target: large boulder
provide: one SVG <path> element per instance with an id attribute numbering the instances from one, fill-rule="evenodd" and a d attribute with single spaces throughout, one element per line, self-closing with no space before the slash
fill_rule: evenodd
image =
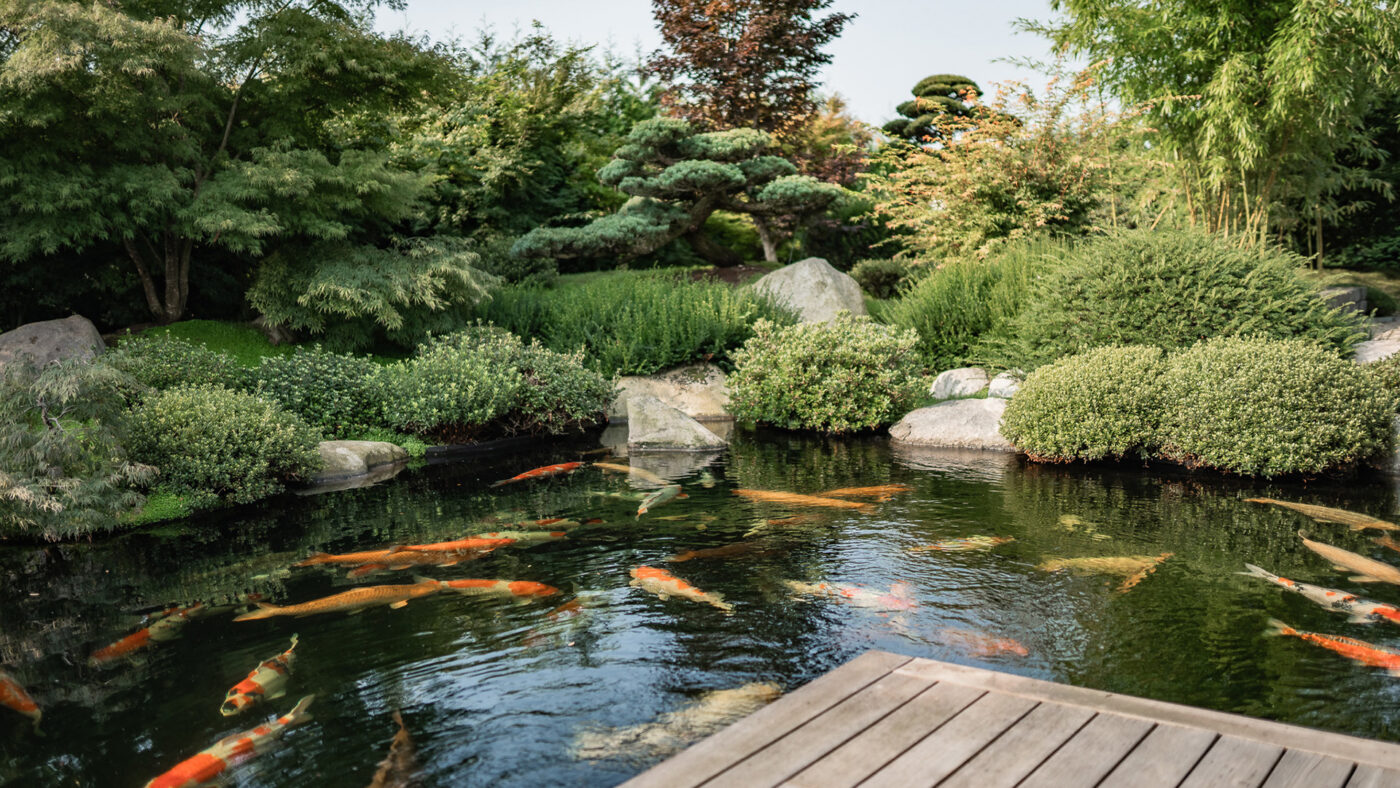
<path id="1" fill-rule="evenodd" d="M 384 466 L 405 462 L 409 455 L 402 447 L 388 442 L 342 440 L 319 442 L 318 448 L 322 461 L 322 469 L 311 481 L 316 484 L 349 479 L 365 475 Z"/>
<path id="2" fill-rule="evenodd" d="M 1003 451 L 1014 451 L 1014 447 L 1000 434 L 999 425 L 1008 401 L 998 398 L 949 400 L 913 411 L 889 429 L 894 443 L 919 446 Z"/>
<path id="3" fill-rule="evenodd" d="M 1400 353 L 1400 328 L 1391 327 L 1374 334 L 1372 338 L 1357 345 L 1354 352 L 1354 359 L 1359 365 L 1383 360 Z"/>
<path id="4" fill-rule="evenodd" d="M 980 368 L 969 367 L 947 370 L 941 373 L 936 377 L 929 392 L 933 398 L 941 400 L 975 396 L 989 386 L 989 377 L 986 371 Z"/>
<path id="5" fill-rule="evenodd" d="M 618 382 L 616 396 L 606 412 L 609 422 L 625 422 L 627 418 L 627 406 L 630 399 L 637 395 L 651 396 L 681 411 L 697 421 L 725 421 L 733 419 L 726 410 L 729 397 L 726 374 L 713 364 L 700 363 L 683 366 L 651 376 L 622 377 Z"/>
<path id="6" fill-rule="evenodd" d="M 991 380 L 988 390 L 988 396 L 1004 399 L 1012 399 L 1019 389 L 1024 376 L 1018 370 L 1001 372 Z"/>
<path id="7" fill-rule="evenodd" d="M 105 347 L 100 334 L 92 323 L 84 317 L 74 315 L 67 318 L 26 324 L 0 335 L 0 371 L 9 363 L 25 357 L 32 359 L 39 366 L 53 361 L 73 358 L 89 360 L 102 353 Z"/>
<path id="8" fill-rule="evenodd" d="M 813 257 L 788 265 L 762 277 L 752 286 L 759 292 L 796 311 L 803 322 L 826 322 L 834 319 L 839 311 L 845 310 L 854 315 L 867 315 L 861 288 L 853 278 L 835 269 L 823 259 Z"/>
<path id="9" fill-rule="evenodd" d="M 1339 308 L 1364 314 L 1369 311 L 1365 286 L 1339 286 L 1321 289 L 1318 296 L 1330 307 Z"/>
<path id="10" fill-rule="evenodd" d="M 655 397 L 639 394 L 628 399 L 628 448 L 630 453 L 649 451 L 714 451 L 726 447 L 726 442 L 710 430 L 681 411 L 664 403 Z"/>

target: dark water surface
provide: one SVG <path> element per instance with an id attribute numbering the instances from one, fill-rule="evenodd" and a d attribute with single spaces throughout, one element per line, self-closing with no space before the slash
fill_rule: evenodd
<path id="1" fill-rule="evenodd" d="M 0 548 L 0 660 L 45 709 L 43 739 L 18 715 L 0 708 L 0 782 L 18 785 L 137 786 L 230 733 L 245 730 L 314 692 L 313 721 L 289 732 L 279 747 L 235 769 L 232 784 L 243 786 L 367 785 L 393 734 L 392 709 L 401 709 L 418 746 L 422 785 L 612 785 L 642 770 L 655 755 L 578 761 L 569 749 L 580 729 L 646 723 L 710 690 L 769 680 L 791 690 L 872 647 L 1396 741 L 1400 739 L 1400 680 L 1305 642 L 1263 635 L 1270 616 L 1298 627 L 1400 647 L 1400 625 L 1360 625 L 1239 572 L 1246 560 L 1288 577 L 1400 604 L 1400 586 L 1355 584 L 1302 546 L 1297 531 L 1400 565 L 1400 559 L 1344 528 L 1242 500 L 1260 495 L 1336 506 L 1396 520 L 1392 487 L 1384 481 L 1270 484 L 1142 470 L 1025 467 L 1005 456 L 901 453 L 879 438 L 839 441 L 740 432 L 730 452 L 711 461 L 631 460 L 679 479 L 688 495 L 636 520 L 636 501 L 589 493 L 626 493 L 646 486 L 590 468 L 560 479 L 490 489 L 487 483 L 539 465 L 578 459 L 589 444 L 563 444 L 416 469 L 377 487 L 274 502 L 88 544 Z M 225 602 L 256 592 L 279 604 L 308 601 L 361 584 L 411 582 L 412 570 L 347 581 L 344 568 L 287 568 L 313 551 L 343 552 L 450 539 L 506 527 L 502 522 L 555 517 L 605 521 L 573 528 L 566 540 L 497 552 L 470 563 L 421 571 L 430 577 L 533 580 L 563 589 L 559 597 L 529 603 L 443 594 L 413 601 L 404 609 L 236 622 L 231 612 L 197 619 L 135 660 L 91 668 L 87 655 L 141 627 L 142 615 L 173 605 Z M 283 650 L 293 632 L 301 637 L 289 696 L 232 719 L 219 715 L 224 693 L 259 662 Z M 912 488 L 867 510 L 809 509 L 746 500 L 730 492 L 737 487 L 806 493 L 891 482 Z M 884 592 L 902 582 L 918 607 L 887 613 L 822 599 L 795 600 L 785 580 L 858 584 Z M 1163 554 L 1175 554 L 1125 594 L 1121 576 L 1042 571 L 1035 566 L 1050 558 Z M 628 585 L 630 568 L 659 565 L 734 604 L 734 615 L 689 600 L 664 600 Z M 735 543 L 757 524 L 795 514 L 813 514 L 811 521 L 760 529 L 762 554 L 664 564 L 674 552 Z M 1029 653 L 973 656 L 949 640 L 948 628 L 1014 639 Z M 1014 537 L 1015 541 L 979 553 L 908 552 L 934 540 L 974 535 Z M 584 614 L 552 621 L 548 612 L 577 594 Z"/>

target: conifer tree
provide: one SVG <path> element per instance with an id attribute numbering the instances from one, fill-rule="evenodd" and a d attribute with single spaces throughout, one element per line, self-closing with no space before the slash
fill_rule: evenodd
<path id="1" fill-rule="evenodd" d="M 977 84 L 967 77 L 948 74 L 936 74 L 920 80 L 912 90 L 914 98 L 898 105 L 895 110 L 902 116 L 885 124 L 882 129 L 889 135 L 921 145 L 941 141 L 949 132 L 946 122 L 949 118 L 963 118 L 971 115 L 974 109 L 969 104 L 982 92 Z"/>

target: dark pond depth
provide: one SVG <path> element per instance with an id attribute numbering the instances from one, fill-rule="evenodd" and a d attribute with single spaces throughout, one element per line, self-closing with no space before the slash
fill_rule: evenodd
<path id="1" fill-rule="evenodd" d="M 579 459 L 595 444 L 556 444 L 415 469 L 377 487 L 300 497 L 86 544 L 0 548 L 0 667 L 17 677 L 44 710 L 42 739 L 20 715 L 0 707 L 0 784 L 138 786 L 229 734 L 246 730 L 314 693 L 313 721 L 291 730 L 277 746 L 233 770 L 238 786 L 366 785 L 396 729 L 389 715 L 400 708 L 416 743 L 423 786 L 613 785 L 661 758 L 663 746 L 599 747 L 579 758 L 579 733 L 649 723 L 711 691 L 770 681 L 789 691 L 871 648 L 985 666 L 1040 678 L 1400 741 L 1400 680 L 1295 638 L 1265 636 L 1269 620 L 1400 648 L 1400 625 L 1355 623 L 1263 581 L 1240 575 L 1246 561 L 1287 577 L 1400 604 L 1400 586 L 1356 583 L 1302 546 L 1297 531 L 1399 565 L 1400 557 L 1339 525 L 1317 524 L 1292 511 L 1245 502 L 1254 495 L 1324 504 L 1397 520 L 1392 490 L 1387 482 L 1271 484 L 1140 470 L 1028 467 L 1001 455 L 900 453 L 882 439 L 833 440 L 741 431 L 729 453 L 711 459 L 629 460 L 682 482 L 685 494 L 636 519 L 637 496 L 653 486 L 590 467 L 561 478 L 490 488 L 489 483 L 534 467 Z M 415 573 L 441 579 L 480 578 L 538 581 L 561 589 L 554 597 L 529 602 L 441 593 L 392 609 L 237 622 L 230 611 L 194 618 L 172 639 L 100 667 L 88 655 L 141 628 L 143 615 L 177 605 L 228 603 L 256 593 L 277 604 L 304 602 L 362 585 L 410 583 Z M 289 567 L 317 550 L 335 553 L 455 539 L 547 517 L 580 521 L 563 540 L 500 549 L 473 562 L 346 579 L 346 567 Z M 288 695 L 237 717 L 220 716 L 224 693 L 260 662 L 284 650 L 294 632 L 300 641 Z M 810 508 L 741 498 L 735 488 L 814 494 L 835 488 L 887 484 L 911 488 L 863 509 Z M 661 567 L 734 605 L 732 616 L 712 606 L 629 587 L 629 570 L 640 565 Z M 1173 554 L 1134 583 L 1110 562 L 1078 572 L 1044 570 L 1057 559 L 1156 555 Z M 792 582 L 859 585 L 875 592 L 868 608 L 841 597 L 797 596 Z M 1007 536 L 1015 540 L 967 552 L 909 551 L 942 539 Z M 748 554 L 665 563 L 675 553 L 736 543 L 752 532 Z"/>

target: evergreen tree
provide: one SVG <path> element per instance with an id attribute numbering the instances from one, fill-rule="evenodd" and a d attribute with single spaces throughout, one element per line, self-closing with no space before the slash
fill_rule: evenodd
<path id="1" fill-rule="evenodd" d="M 950 118 L 965 118 L 972 114 L 973 108 L 968 104 L 982 94 L 978 85 L 967 77 L 947 74 L 936 74 L 920 80 L 912 90 L 914 98 L 898 105 L 895 110 L 902 116 L 885 124 L 882 129 L 892 137 L 903 139 L 919 145 L 941 141 L 950 131 L 946 122 Z"/>

